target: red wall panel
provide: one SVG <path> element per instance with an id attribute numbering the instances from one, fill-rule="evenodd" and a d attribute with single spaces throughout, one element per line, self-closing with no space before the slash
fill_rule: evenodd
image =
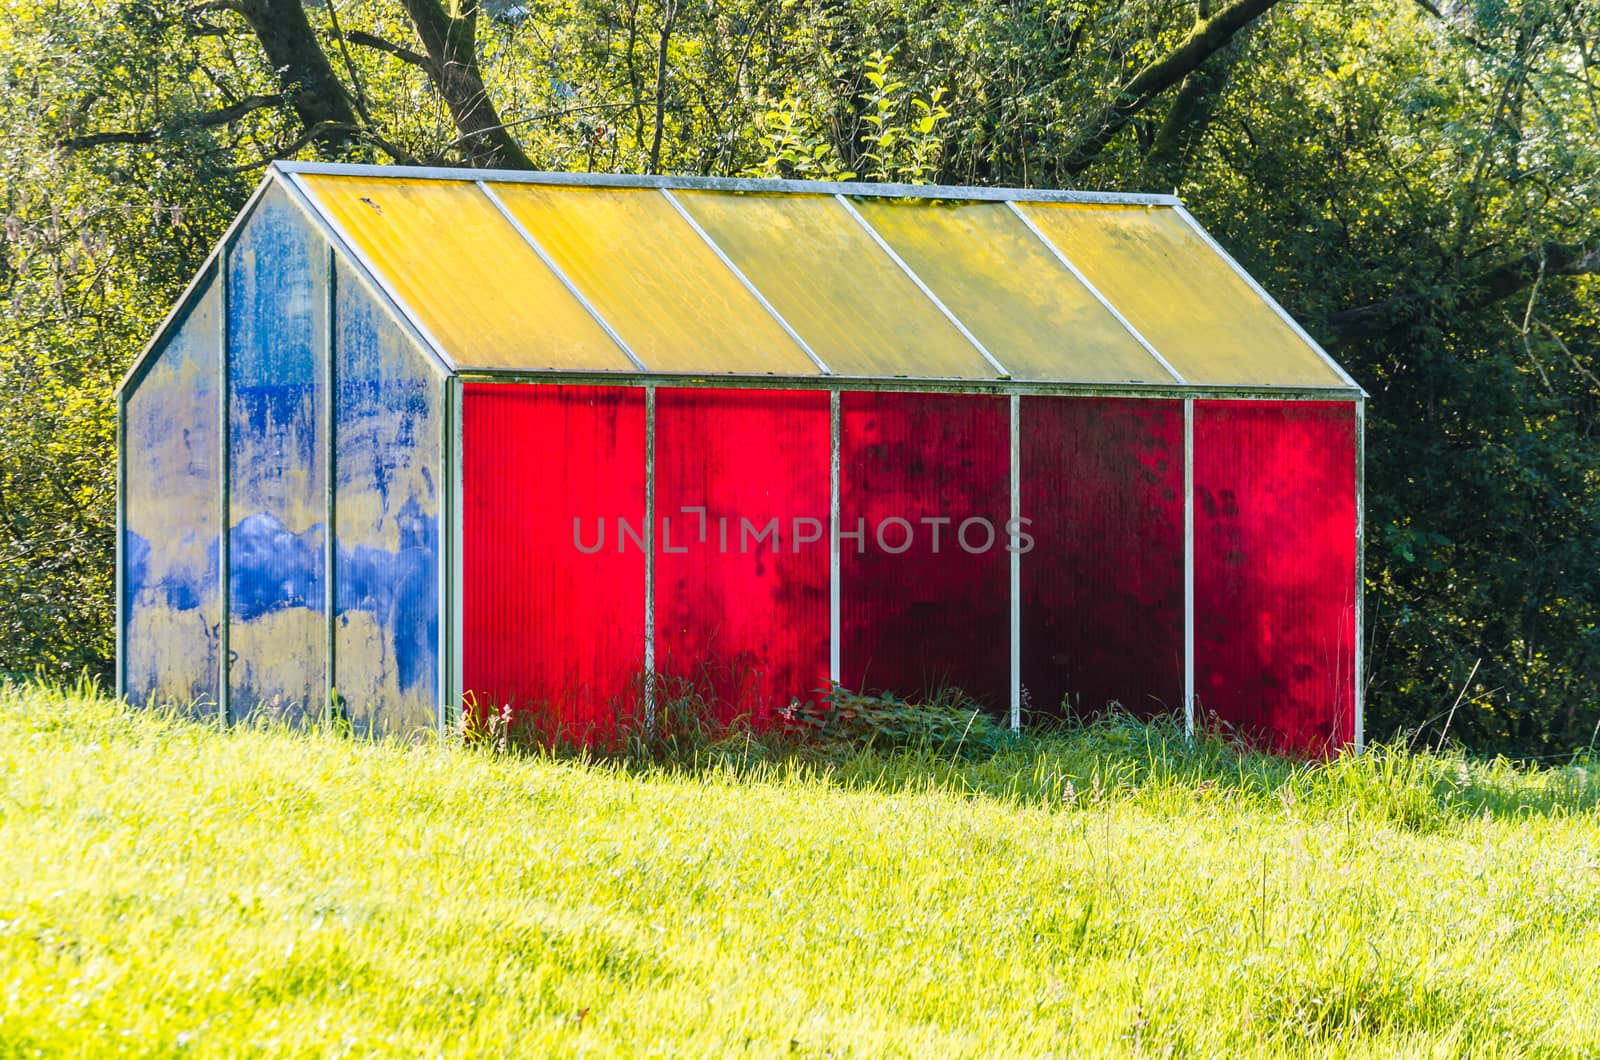
<path id="1" fill-rule="evenodd" d="M 723 721 L 743 713 L 762 723 L 777 708 L 827 686 L 829 654 L 829 554 L 826 530 L 829 511 L 830 414 L 828 393 L 757 390 L 658 389 L 656 412 L 656 663 L 664 696 L 687 685 L 713 704 Z"/>
<path id="2" fill-rule="evenodd" d="M 847 686 L 913 695 L 952 686 L 963 690 L 1001 714 L 1008 710 L 1010 673 L 1009 558 L 1005 525 L 1009 515 L 1009 402 L 1005 396 L 847 392 L 842 395 L 841 458 L 841 533 L 865 529 L 864 541 L 841 540 L 841 681 Z M 996 532 L 993 546 L 969 555 L 955 537 L 967 519 L 986 519 Z M 975 524 L 967 539 L 975 551 L 985 538 Z M 944 519 L 936 549 L 929 519 Z"/>
<path id="3" fill-rule="evenodd" d="M 1209 401 L 1195 403 L 1195 502 L 1196 682 L 1200 708 L 1206 718 L 1284 748 L 1316 752 L 1348 743 L 1354 736 L 1355 478 L 1355 417 L 1352 403 L 1322 402 Z"/>
<path id="4" fill-rule="evenodd" d="M 508 706 L 546 737 L 582 743 L 607 737 L 619 717 L 637 708 L 643 662 L 645 559 L 642 549 L 619 533 L 619 519 L 643 537 L 645 482 L 645 402 L 642 388 L 467 383 L 463 395 L 463 498 L 464 688 L 481 708 Z M 592 548 L 604 523 L 603 547 L 589 555 L 579 549 L 573 520 L 581 520 L 582 545 Z"/>
<path id="5" fill-rule="evenodd" d="M 1032 716 L 1062 716 L 1064 703 L 1076 714 L 1096 714 L 1113 701 L 1144 717 L 1182 710 L 1184 636 L 1183 595 L 1183 420 L 1182 401 L 1025 396 L 1020 403 L 1021 512 L 1035 546 L 1021 557 L 1022 682 Z"/>

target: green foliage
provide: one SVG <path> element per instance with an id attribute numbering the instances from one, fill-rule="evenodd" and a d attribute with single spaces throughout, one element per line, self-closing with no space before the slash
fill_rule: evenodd
<path id="1" fill-rule="evenodd" d="M 893 79 L 891 54 L 876 50 L 865 59 L 863 76 L 870 87 L 863 93 L 864 111 L 859 115 L 863 130 L 859 138 L 857 170 L 845 167 L 838 142 L 822 130 L 811 126 L 798 97 L 789 94 L 761 115 L 763 160 L 745 170 L 748 176 L 840 181 L 856 179 L 917 184 L 929 183 L 938 170 L 944 148 L 940 126 L 951 113 L 942 103 L 947 91 L 942 86 L 931 89 L 926 98 L 912 94 L 906 81 Z"/>
<path id="2" fill-rule="evenodd" d="M 6 999 L 0 1051 L 9 1054 L 262 1055 L 1062 1055 L 1593 1055 L 1600 1040 L 1590 1001 L 1600 968 L 1596 939 L 1600 788 L 1588 764 L 1549 770 L 1399 751 L 1313 764 L 1282 760 L 1113 718 L 962 760 L 915 750 L 859 750 L 812 762 L 723 748 L 689 763 L 504 755 L 473 748 L 352 741 L 334 732 L 214 728 L 120 708 L 86 689 L 3 686 L 0 695 L 0 996 Z"/>
<path id="3" fill-rule="evenodd" d="M 761 146 L 765 156 L 760 162 L 745 169 L 744 175 L 754 177 L 840 181 L 855 179 L 856 173 L 844 168 L 835 145 L 827 135 L 808 129 L 800 103 L 792 96 L 786 96 L 761 115 L 762 127 Z"/>
<path id="4" fill-rule="evenodd" d="M 209 138 L 183 129 L 182 118 L 193 99 L 160 81 L 194 61 L 184 48 L 171 52 L 171 31 L 141 5 L 8 3 L 0 27 L 0 201 L 0 461 L 0 670 L 74 674 L 87 665 L 106 674 L 113 647 L 111 558 L 114 548 L 114 385 L 207 253 L 213 238 L 241 202 L 247 179 L 222 171 Z M 88 153 L 65 153 L 60 140 L 79 133 L 90 116 L 110 112 L 131 124 L 162 125 L 163 142 Z M 159 109 L 149 97 L 165 93 Z"/>

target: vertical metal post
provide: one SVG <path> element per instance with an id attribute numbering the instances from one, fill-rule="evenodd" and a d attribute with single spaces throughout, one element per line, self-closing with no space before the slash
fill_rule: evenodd
<path id="1" fill-rule="evenodd" d="M 644 708 L 646 731 L 653 732 L 656 726 L 655 589 L 655 556 L 654 539 L 656 468 L 655 457 L 656 421 L 656 387 L 645 386 L 645 482 L 643 546 L 645 554 L 644 649 Z"/>
<path id="2" fill-rule="evenodd" d="M 218 658 L 218 719 L 220 727 L 227 727 L 231 720 L 231 661 L 230 657 L 231 571 L 230 539 L 231 535 L 231 372 L 229 352 L 229 325 L 231 301 L 230 274 L 231 247 L 225 242 L 218 252 L 217 266 L 221 295 L 219 305 L 219 444 L 218 478 L 219 482 L 218 537 L 219 603 Z"/>
<path id="3" fill-rule="evenodd" d="M 1357 399 L 1354 406 L 1355 422 L 1355 477 L 1354 481 L 1356 522 L 1355 530 L 1354 663 L 1354 684 L 1353 694 L 1354 716 L 1354 747 L 1359 754 L 1364 748 L 1365 735 L 1364 726 L 1364 540 L 1365 518 L 1364 480 L 1366 408 L 1364 399 Z"/>
<path id="4" fill-rule="evenodd" d="M 1015 546 L 1012 531 L 1020 528 L 1021 508 L 1020 433 L 1020 394 L 1012 393 L 1009 398 L 1009 524 L 1007 531 L 1010 571 L 1010 723 L 1013 731 L 1019 731 L 1022 723 L 1021 634 L 1021 554 Z"/>
<path id="5" fill-rule="evenodd" d="M 1184 710 L 1185 732 L 1192 740 L 1196 731 L 1195 642 L 1195 541 L 1194 518 L 1194 399 L 1185 399 L 1183 405 L 1184 429 L 1183 453 L 1184 567 Z"/>
<path id="6" fill-rule="evenodd" d="M 336 666 L 337 642 L 337 430 L 339 402 L 337 398 L 339 377 L 336 353 L 338 282 L 337 258 L 330 242 L 327 251 L 327 280 L 325 290 L 324 350 L 325 422 L 325 474 L 326 500 L 324 546 L 324 597 L 326 641 L 325 703 L 322 711 L 324 724 L 331 724 L 339 715 Z"/>
<path id="7" fill-rule="evenodd" d="M 461 448 L 458 443 L 461 381 L 451 374 L 438 377 L 438 475 L 445 486 L 438 497 L 438 696 L 435 724 L 440 740 L 448 740 L 461 714 L 461 611 L 461 593 L 459 589 L 459 550 L 461 546 Z"/>
<path id="8" fill-rule="evenodd" d="M 441 610 L 441 666 L 439 730 L 442 739 L 449 739 L 458 732 L 465 706 L 464 655 L 464 408 L 463 385 L 458 376 L 444 376 L 442 387 L 444 396 L 441 455 L 445 486 L 441 509 L 441 527 L 444 540 L 440 574 Z"/>
<path id="9" fill-rule="evenodd" d="M 115 609 L 115 658 L 114 689 L 117 700 L 125 700 L 127 693 L 126 629 L 128 613 L 126 594 L 126 566 L 125 543 L 126 538 L 127 444 L 127 395 L 124 388 L 119 388 L 116 394 L 115 442 L 116 448 L 114 605 Z"/>
<path id="10" fill-rule="evenodd" d="M 841 392 L 833 388 L 829 391 L 830 413 L 830 513 L 829 546 L 830 550 L 829 603 L 830 638 L 829 677 L 830 683 L 837 684 L 841 681 L 841 654 L 842 612 L 840 533 L 841 525 Z"/>

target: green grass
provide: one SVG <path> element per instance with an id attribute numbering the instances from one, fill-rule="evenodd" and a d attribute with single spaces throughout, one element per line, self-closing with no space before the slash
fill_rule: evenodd
<path id="1" fill-rule="evenodd" d="M 1550 771 L 1386 751 L 1316 766 L 1242 753 L 1218 741 L 1190 749 L 1174 731 L 1116 722 L 1014 743 L 979 761 L 908 752 L 774 758 L 751 740 L 700 748 L 698 760 L 658 766 L 352 742 L 329 733 L 217 732 L 73 691 L 10 687 L 0 690 L 0 1055 L 139 1053 L 197 1055 L 1069 1055 L 1595 1055 L 1600 1048 L 1600 782 L 1581 765 Z"/>

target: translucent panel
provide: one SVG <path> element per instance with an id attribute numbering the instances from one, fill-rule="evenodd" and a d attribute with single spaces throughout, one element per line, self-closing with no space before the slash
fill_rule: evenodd
<path id="1" fill-rule="evenodd" d="M 305 184 L 459 366 L 526 369 L 635 370 L 632 363 L 489 200 L 471 182 L 335 176 L 303 176 Z"/>
<path id="2" fill-rule="evenodd" d="M 1056 246 L 1188 382 L 1206 384 L 1341 386 L 1347 385 L 1200 236 L 1175 210 L 1163 207 L 1027 203 L 1020 207 Z"/>
<path id="3" fill-rule="evenodd" d="M 264 195 L 228 257 L 228 360 L 230 383 L 230 711 L 235 719 L 257 714 L 276 720 L 298 721 L 319 716 L 326 698 L 325 543 L 326 519 L 326 296 L 328 253 L 326 244 L 281 189 L 274 187 Z"/>
<path id="4" fill-rule="evenodd" d="M 657 531 L 655 568 L 656 664 L 664 697 L 691 692 L 712 705 L 723 721 L 742 714 L 761 724 L 770 720 L 773 710 L 826 687 L 828 678 L 830 557 L 826 534 L 830 501 L 830 421 L 828 393 L 819 391 L 663 389 L 657 391 L 655 454 Z"/>
<path id="5" fill-rule="evenodd" d="M 818 375 L 815 364 L 657 190 L 499 184 L 493 190 L 651 371 Z"/>
<path id="6" fill-rule="evenodd" d="M 936 203 L 903 199 L 864 197 L 855 202 L 858 209 L 891 246 L 1015 378 L 1064 381 L 1173 383 L 1173 377 L 1056 257 L 1005 203 L 982 202 Z"/>
<path id="7" fill-rule="evenodd" d="M 126 467 L 123 588 L 125 681 L 129 700 L 139 704 L 172 704 L 196 714 L 215 714 L 218 702 L 220 607 L 218 556 L 220 493 L 220 284 L 214 279 L 207 283 L 127 398 L 125 448 Z"/>
<path id="8" fill-rule="evenodd" d="M 1030 713 L 1036 716 L 1093 715 L 1113 703 L 1144 717 L 1182 710 L 1184 646 L 1183 577 L 1183 418 L 1181 401 L 1023 397 L 1020 403 L 1021 510 L 1034 546 L 1021 557 L 1022 681 Z"/>
<path id="9" fill-rule="evenodd" d="M 1207 722 L 1290 749 L 1314 752 L 1343 746 L 1354 737 L 1355 479 L 1355 421 L 1353 404 L 1326 402 L 1196 402 L 1194 427 L 1196 650 L 1196 682 L 1200 708 Z"/>
<path id="10" fill-rule="evenodd" d="M 847 392 L 842 395 L 841 458 L 841 681 L 848 686 L 917 696 L 957 687 L 1001 714 L 1008 709 L 1010 681 L 1009 496 L 1009 410 L 1007 398 L 965 395 Z"/>
<path id="11" fill-rule="evenodd" d="M 833 197 L 812 195 L 750 195 L 688 191 L 676 193 L 684 206 L 835 374 L 888 377 L 995 378 L 995 370 Z"/>
<path id="12" fill-rule="evenodd" d="M 637 708 L 643 667 L 645 566 L 644 537 L 645 408 L 643 388 L 467 384 L 463 398 L 464 687 L 471 707 L 481 715 L 512 719 L 513 726 L 551 742 L 604 743 Z"/>
<path id="13" fill-rule="evenodd" d="M 436 725 L 439 682 L 439 598 L 442 381 L 426 358 L 343 262 L 337 268 L 335 425 L 336 429 L 335 687 L 342 709 L 358 731 L 379 735 L 407 735 Z"/>

